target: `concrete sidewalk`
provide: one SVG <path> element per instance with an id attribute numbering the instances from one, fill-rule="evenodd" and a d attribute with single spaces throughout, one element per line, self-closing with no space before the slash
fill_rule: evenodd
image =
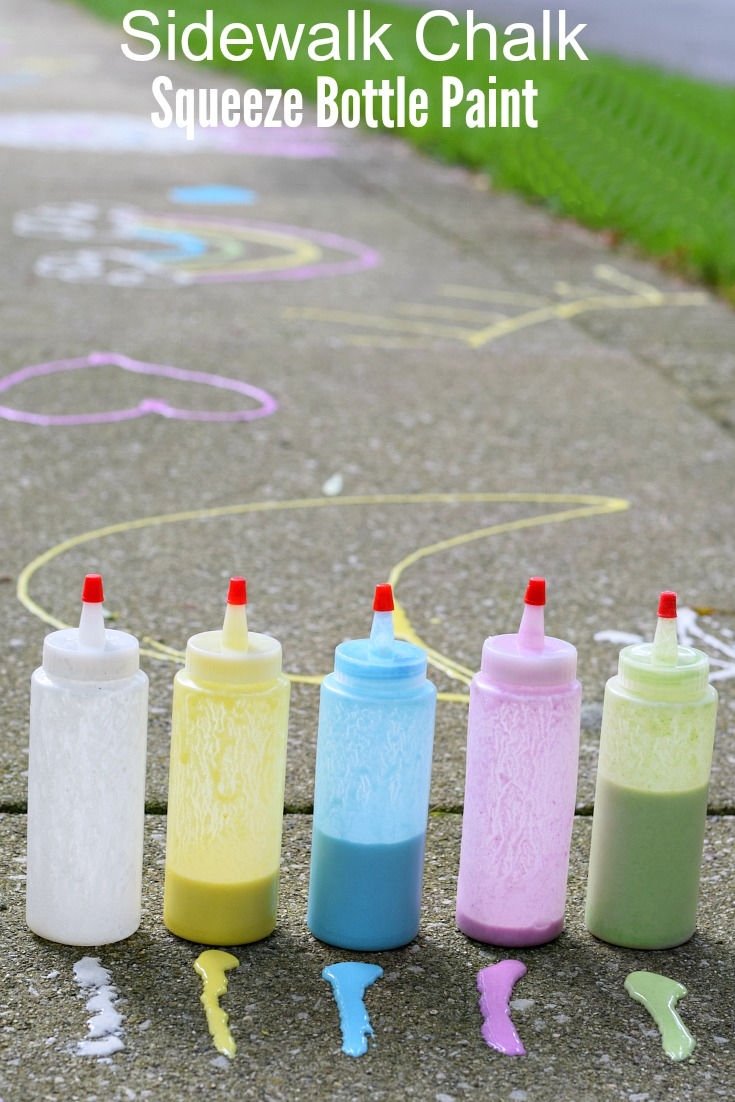
<path id="1" fill-rule="evenodd" d="M 151 88 L 119 51 L 120 33 L 61 2 L 8 0 L 0 17 L 0 248 L 0 311 L 4 552 L 0 592 L 5 627 L 3 721 L 0 728 L 6 1052 L 0 1084 L 3 1099 L 194 1097 L 209 1089 L 231 1098 L 599 1099 L 728 1098 L 733 1070 L 733 783 L 735 779 L 735 547 L 732 534 L 735 316 L 723 303 L 597 236 L 488 189 L 485 178 L 430 162 L 386 137 L 307 130 L 287 137 L 205 131 L 192 146 L 147 125 Z M 22 921 L 28 684 L 51 620 L 74 621 L 81 577 L 90 568 L 103 572 L 112 622 L 143 637 L 151 690 L 146 917 L 136 938 L 98 953 L 125 1003 L 125 1049 L 105 1064 L 74 1055 L 87 1018 L 70 969 L 83 952 L 42 944 Z M 439 690 L 424 924 L 416 945 L 378 958 L 387 975 L 368 994 L 377 1044 L 361 1061 L 340 1055 L 336 1012 L 320 968 L 341 957 L 310 939 L 304 923 L 319 676 L 329 671 L 336 642 L 368 631 L 372 585 L 392 574 L 411 631 L 442 656 L 430 672 Z M 281 924 L 273 939 L 238 952 L 243 968 L 231 978 L 228 1007 L 240 1052 L 230 1068 L 214 1063 L 191 965 L 199 950 L 168 936 L 159 917 L 172 676 L 188 635 L 218 624 L 228 575 L 248 575 L 251 627 L 281 638 L 292 689 Z M 515 1018 L 530 1055 L 506 1060 L 483 1045 L 474 973 L 498 955 L 459 936 L 452 922 L 463 784 L 467 681 L 489 633 L 515 630 L 525 580 L 535 572 L 549 578 L 548 630 L 576 644 L 584 689 L 583 734 L 568 930 L 557 944 L 529 953 Z M 588 938 L 581 921 L 602 692 L 617 660 L 616 633 L 650 635 L 660 588 L 679 590 L 689 639 L 710 653 L 721 697 L 699 933 L 688 947 L 655 956 L 617 952 Z M 699 1041 L 692 1061 L 670 1065 L 643 1011 L 622 990 L 627 970 L 662 970 L 690 988 L 681 1011 Z M 171 66 L 177 84 L 228 87 L 229 77 Z"/>

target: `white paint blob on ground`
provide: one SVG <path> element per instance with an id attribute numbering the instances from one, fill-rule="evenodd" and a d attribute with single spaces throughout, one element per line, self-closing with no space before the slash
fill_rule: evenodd
<path id="1" fill-rule="evenodd" d="M 119 992 L 110 982 L 110 972 L 102 966 L 98 957 L 84 957 L 73 965 L 74 978 L 81 990 L 81 996 L 87 996 L 86 1007 L 91 1014 L 88 1024 L 88 1039 L 77 1043 L 76 1049 L 77 1055 L 86 1056 L 107 1057 L 124 1048 L 122 1023 L 123 1017 L 115 1007 Z"/>
<path id="2" fill-rule="evenodd" d="M 336 473 L 325 481 L 322 487 L 322 494 L 329 497 L 336 496 L 342 492 L 344 484 L 344 480 L 341 473 Z"/>
<path id="3" fill-rule="evenodd" d="M 709 680 L 713 682 L 735 677 L 735 643 L 727 642 L 733 634 L 727 629 L 721 629 L 719 636 L 707 631 L 700 625 L 697 613 L 694 609 L 684 606 L 677 609 L 677 628 L 680 645 L 696 647 L 707 652 L 711 668 Z M 596 642 L 607 642 L 621 646 L 628 645 L 645 641 L 642 635 L 611 630 L 603 630 L 593 635 Z"/>

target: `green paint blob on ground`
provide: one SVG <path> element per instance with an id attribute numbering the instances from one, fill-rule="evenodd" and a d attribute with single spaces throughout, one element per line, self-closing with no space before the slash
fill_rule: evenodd
<path id="1" fill-rule="evenodd" d="M 219 998 L 226 993 L 228 985 L 226 972 L 239 966 L 239 960 L 232 954 L 219 950 L 210 949 L 201 953 L 194 964 L 194 968 L 201 977 L 204 985 L 200 999 L 205 1009 L 208 1027 L 217 1051 L 232 1059 L 236 1051 L 236 1045 L 228 1026 L 229 1016 L 219 1005 Z"/>
<path id="2" fill-rule="evenodd" d="M 678 1001 L 687 994 L 687 988 L 676 981 L 662 975 L 644 971 L 637 971 L 629 974 L 625 981 L 625 989 L 631 997 L 646 1008 L 654 1020 L 661 1034 L 663 1049 L 672 1060 L 678 1061 L 689 1057 L 693 1052 L 696 1042 L 681 1020 L 675 1008 Z"/>

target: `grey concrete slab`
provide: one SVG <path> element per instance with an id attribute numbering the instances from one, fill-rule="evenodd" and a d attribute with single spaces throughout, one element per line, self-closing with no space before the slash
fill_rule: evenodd
<path id="1" fill-rule="evenodd" d="M 730 888 L 735 839 L 732 819 L 711 819 L 708 824 L 698 932 L 689 944 L 665 953 L 636 953 L 602 945 L 584 931 L 582 919 L 590 821 L 575 822 L 567 927 L 556 944 L 517 953 L 495 950 L 467 940 L 454 927 L 453 912 L 461 817 L 447 814 L 430 820 L 422 929 L 416 942 L 393 953 L 351 955 L 381 964 L 386 975 L 369 990 L 366 1002 L 375 1032 L 375 1044 L 357 1061 L 341 1053 L 336 1007 L 320 973 L 325 964 L 352 957 L 313 940 L 305 925 L 310 817 L 292 814 L 285 822 L 279 925 L 275 934 L 260 944 L 235 949 L 241 967 L 231 975 L 225 1005 L 239 1050 L 231 1065 L 215 1056 L 198 999 L 201 984 L 191 967 L 201 948 L 170 936 L 160 920 L 165 827 L 162 817 L 148 818 L 144 918 L 140 931 L 125 943 L 94 950 L 119 993 L 126 1047 L 107 1061 L 76 1056 L 76 1043 L 85 1037 L 87 1016 L 71 968 L 87 951 L 45 943 L 28 933 L 23 920 L 24 817 L 7 815 L 0 820 L 4 941 L 3 1096 L 20 1102 L 45 1097 L 70 1099 L 195 1098 L 207 1091 L 218 1097 L 297 1100 L 376 1098 L 540 1100 L 551 1099 L 728 1099 L 733 1071 L 733 985 L 735 981 Z M 626 973 L 639 968 L 659 971 L 685 984 L 689 992 L 678 1011 L 698 1041 L 693 1058 L 677 1066 L 664 1055 L 653 1023 L 623 989 Z M 511 955 L 525 962 L 529 972 L 515 987 L 512 1015 L 528 1052 L 525 1058 L 504 1057 L 488 1049 L 481 1037 L 475 978 L 478 969 Z"/>

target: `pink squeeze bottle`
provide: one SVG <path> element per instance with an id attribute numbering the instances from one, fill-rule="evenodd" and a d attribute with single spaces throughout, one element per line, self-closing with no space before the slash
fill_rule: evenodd
<path id="1" fill-rule="evenodd" d="M 576 648 L 567 642 L 544 635 L 545 580 L 539 577 L 529 580 L 519 633 L 489 637 L 483 646 L 481 671 L 474 676 L 470 690 L 465 796 L 456 917 L 458 927 L 467 935 L 482 942 L 509 947 L 538 945 L 556 938 L 563 927 L 570 842 L 575 803 L 580 725 L 581 686 L 576 677 Z"/>

